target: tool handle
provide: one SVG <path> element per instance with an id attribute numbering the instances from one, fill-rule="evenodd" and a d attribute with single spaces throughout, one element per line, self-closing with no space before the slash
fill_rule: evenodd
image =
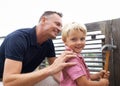
<path id="1" fill-rule="evenodd" d="M 111 51 L 106 51 L 106 55 L 105 60 L 104 70 L 108 71 L 109 62 L 110 52 Z"/>

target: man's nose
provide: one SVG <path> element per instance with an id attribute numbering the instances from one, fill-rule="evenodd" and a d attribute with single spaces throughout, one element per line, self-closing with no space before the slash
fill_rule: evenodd
<path id="1" fill-rule="evenodd" d="M 59 27 L 57 28 L 59 32 L 62 30 L 62 27 Z"/>

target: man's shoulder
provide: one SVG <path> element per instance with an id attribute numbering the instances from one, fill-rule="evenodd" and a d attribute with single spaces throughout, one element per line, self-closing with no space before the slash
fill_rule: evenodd
<path id="1" fill-rule="evenodd" d="M 14 38 L 27 36 L 31 33 L 35 31 L 34 30 L 33 28 L 20 28 L 22 29 L 18 29 L 12 32 L 5 37 L 9 37 L 7 38 L 12 37 L 16 37 Z"/>

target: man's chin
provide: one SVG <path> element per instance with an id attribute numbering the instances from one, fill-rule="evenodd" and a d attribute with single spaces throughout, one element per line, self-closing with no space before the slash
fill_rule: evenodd
<path id="1" fill-rule="evenodd" d="M 53 39 L 57 39 L 56 38 L 58 34 L 54 34 L 53 37 Z"/>
<path id="2" fill-rule="evenodd" d="M 53 37 L 49 37 L 52 39 L 56 39 L 56 36 L 51 36 Z"/>
<path id="3" fill-rule="evenodd" d="M 56 37 L 51 38 L 54 39 L 56 39 Z"/>

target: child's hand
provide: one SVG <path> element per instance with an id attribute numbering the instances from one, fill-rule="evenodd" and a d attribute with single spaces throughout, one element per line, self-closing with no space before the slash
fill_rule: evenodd
<path id="1" fill-rule="evenodd" d="M 110 75 L 110 72 L 109 71 L 102 70 L 99 72 L 99 76 L 100 78 L 104 78 L 108 79 Z"/>
<path id="2" fill-rule="evenodd" d="M 108 79 L 102 79 L 104 78 L 100 79 L 100 81 L 102 84 L 102 86 L 109 86 L 109 82 Z"/>
<path id="3" fill-rule="evenodd" d="M 110 73 L 109 71 L 108 71 L 104 73 L 103 78 L 105 78 L 109 79 Z"/>

